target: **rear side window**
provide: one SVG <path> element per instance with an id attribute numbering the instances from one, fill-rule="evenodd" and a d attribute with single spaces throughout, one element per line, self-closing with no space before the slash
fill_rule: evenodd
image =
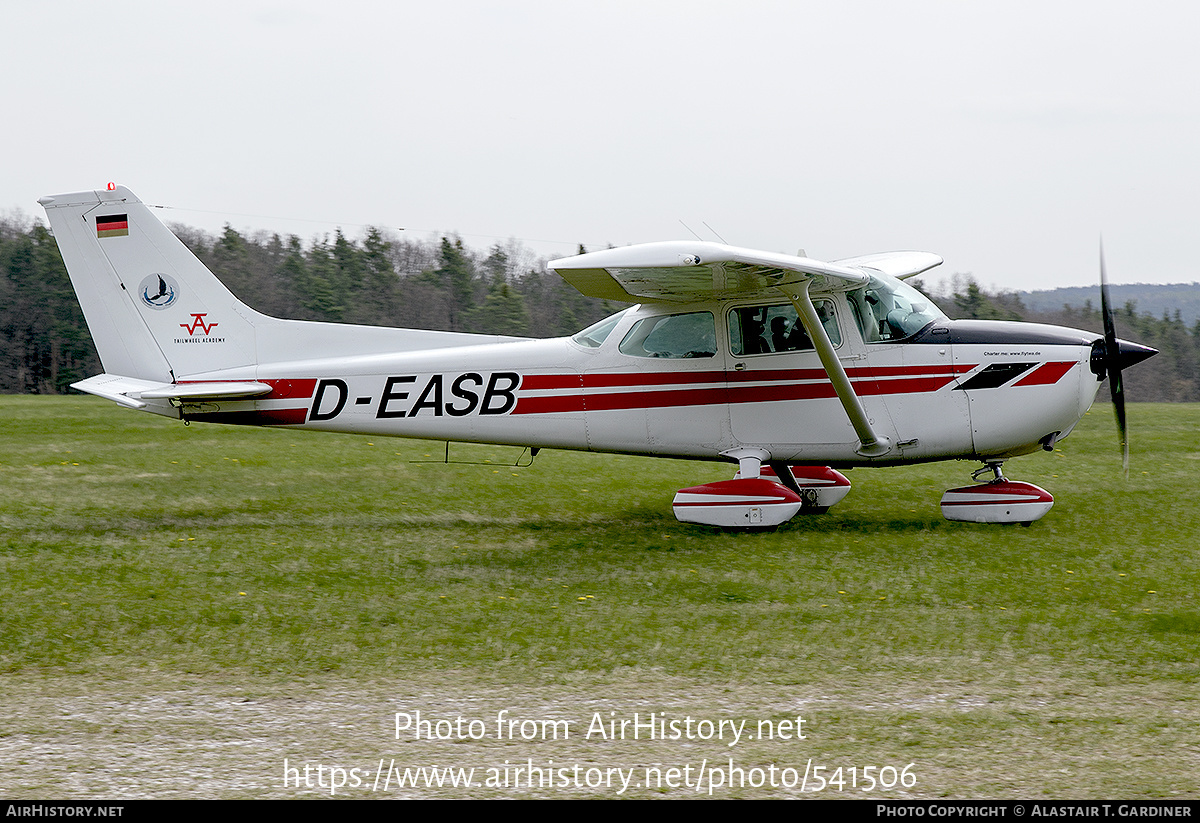
<path id="1" fill-rule="evenodd" d="M 652 357 L 676 359 L 713 357 L 716 353 L 715 320 L 712 312 L 694 312 L 682 314 L 657 316 L 644 318 L 635 323 L 620 344 L 619 349 L 623 354 L 639 357 Z"/>

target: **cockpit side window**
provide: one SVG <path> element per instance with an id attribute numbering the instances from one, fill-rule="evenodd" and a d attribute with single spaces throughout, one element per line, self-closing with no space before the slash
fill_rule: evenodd
<path id="1" fill-rule="evenodd" d="M 814 346 L 799 319 L 794 306 L 790 303 L 765 306 L 739 307 L 729 312 L 729 325 L 732 353 L 736 356 L 813 350 Z M 829 300 L 814 300 L 814 306 L 829 337 L 835 347 L 842 343 L 833 302 Z"/>
<path id="2" fill-rule="evenodd" d="M 647 317 L 636 322 L 621 342 L 618 350 L 624 354 L 639 357 L 652 357 L 677 359 L 714 357 L 716 353 L 715 321 L 712 312 L 693 312 L 691 313 Z"/>

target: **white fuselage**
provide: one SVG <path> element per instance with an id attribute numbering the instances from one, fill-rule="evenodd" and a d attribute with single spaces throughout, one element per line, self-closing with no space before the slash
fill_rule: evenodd
<path id="1" fill-rule="evenodd" d="M 829 465 L 880 465 L 960 458 L 1001 458 L 1037 450 L 1044 441 L 1065 436 L 1092 404 L 1099 382 L 1089 367 L 1092 333 L 1031 324 L 940 320 L 904 341 L 867 341 L 845 294 L 831 294 L 820 301 L 839 358 L 876 431 L 894 444 L 889 453 L 868 459 L 857 452 L 858 438 L 813 348 L 775 350 L 766 333 L 756 351 L 738 321 L 781 301 L 733 301 L 687 305 L 642 305 L 623 313 L 598 346 L 570 338 L 531 340 L 362 356 L 274 362 L 192 376 L 190 380 L 255 380 L 273 385 L 272 393 L 261 399 L 184 404 L 176 414 L 192 419 L 383 435 L 707 459 L 743 445 L 766 449 L 772 460 Z M 661 317 L 702 317 L 696 341 L 672 341 L 676 348 L 658 352 L 642 331 Z"/>

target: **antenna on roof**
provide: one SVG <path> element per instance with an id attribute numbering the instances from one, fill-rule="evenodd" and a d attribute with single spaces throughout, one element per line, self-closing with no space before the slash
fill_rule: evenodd
<path id="1" fill-rule="evenodd" d="M 713 234 L 719 239 L 720 239 L 723 244 L 728 245 L 727 241 L 715 230 L 705 221 L 702 221 L 703 225 Z"/>
<path id="2" fill-rule="evenodd" d="M 681 219 L 679 221 L 684 227 L 690 233 L 699 241 L 704 242 L 702 238 L 695 232 Z"/>

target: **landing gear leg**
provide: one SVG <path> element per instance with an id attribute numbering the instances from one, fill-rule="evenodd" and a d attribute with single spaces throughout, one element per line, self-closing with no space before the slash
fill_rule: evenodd
<path id="1" fill-rule="evenodd" d="M 806 514 L 826 514 L 831 506 L 821 506 L 820 489 L 813 487 L 801 487 L 788 464 L 781 462 L 771 462 L 770 466 L 778 481 L 798 495 L 803 502 L 801 511 Z"/>
<path id="2" fill-rule="evenodd" d="M 989 482 L 994 483 L 1007 482 L 1007 478 L 1003 475 L 1002 471 L 1003 461 L 985 461 L 984 466 L 972 472 L 972 479 L 978 481 L 980 477 L 988 472 L 992 472 L 993 478 Z"/>
<path id="3" fill-rule="evenodd" d="M 754 479 L 760 476 L 762 465 L 770 460 L 770 453 L 765 449 L 750 447 L 741 447 L 720 452 L 720 456 L 738 461 L 740 477 L 744 479 Z"/>

